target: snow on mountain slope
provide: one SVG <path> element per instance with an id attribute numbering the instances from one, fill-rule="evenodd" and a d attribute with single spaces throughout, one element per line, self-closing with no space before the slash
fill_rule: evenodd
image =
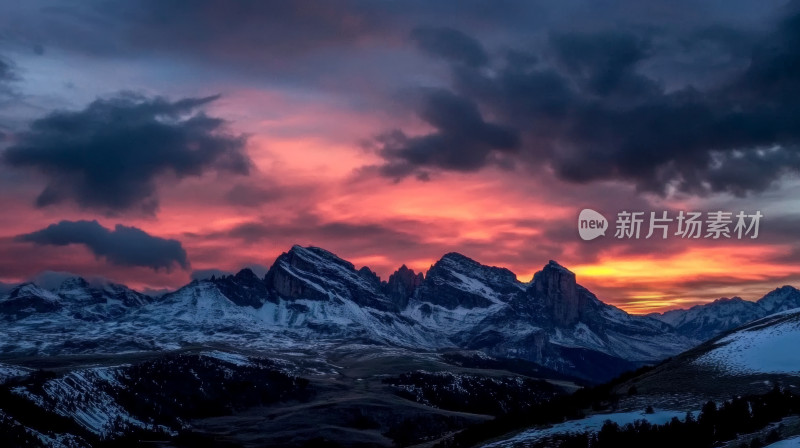
<path id="1" fill-rule="evenodd" d="M 660 315 L 656 314 L 651 316 L 674 327 L 683 334 L 702 340 L 708 340 L 722 332 L 742 325 L 753 320 L 763 317 L 766 313 L 757 303 L 744 300 L 738 297 L 730 299 L 723 298 L 706 305 L 698 305 L 686 310 L 676 310 L 668 311 Z"/>
<path id="2" fill-rule="evenodd" d="M 502 316 L 501 323 L 513 322 L 516 315 L 518 321 L 535 323 L 537 327 L 543 329 L 551 343 L 563 347 L 587 349 L 628 360 L 644 362 L 662 358 L 684 350 L 692 346 L 694 341 L 672 333 L 667 325 L 650 318 L 630 315 L 619 309 L 601 302 L 594 294 L 577 284 L 575 274 L 552 261 L 540 271 L 536 273 L 524 296 L 512 302 L 510 310 Z M 493 315 L 492 320 L 497 322 L 497 317 Z"/>
<path id="3" fill-rule="evenodd" d="M 45 382 L 40 390 L 32 390 L 23 386 L 15 387 L 12 392 L 27 398 L 40 406 L 63 416 L 74 418 L 76 422 L 91 432 L 103 437 L 135 427 L 146 428 L 148 424 L 131 416 L 115 399 L 110 393 L 110 389 L 123 387 L 119 382 L 117 376 L 122 374 L 122 370 L 114 367 L 102 367 L 73 371 L 63 376 Z"/>
<path id="4" fill-rule="evenodd" d="M 74 277 L 65 280 L 58 288 L 51 292 L 62 298 L 62 303 L 76 318 L 88 320 L 98 320 L 121 315 L 129 309 L 144 305 L 153 301 L 150 297 L 132 290 L 124 286 L 111 283 L 105 283 L 98 285 L 91 284 L 79 277 Z"/>
<path id="5" fill-rule="evenodd" d="M 776 289 L 767 294 L 763 297 L 756 302 L 769 314 L 800 308 L 800 290 L 787 285 Z"/>
<path id="6" fill-rule="evenodd" d="M 489 307 L 494 304 L 506 303 L 525 290 L 524 285 L 516 280 L 516 276 L 509 270 L 502 268 L 485 266 L 460 254 L 454 253 L 448 253 L 432 266 L 419 288 L 416 297 L 419 302 L 425 302 L 451 310 L 458 308 L 468 309 Z"/>
<path id="7" fill-rule="evenodd" d="M 552 260 L 528 283 L 519 282 L 511 272 L 504 269 L 484 266 L 461 255 L 449 254 L 433 266 L 404 313 L 424 326 L 447 336 L 460 347 L 485 351 L 495 356 L 523 358 L 563 372 L 574 372 L 595 379 L 598 373 L 620 373 L 638 363 L 662 359 L 692 347 L 695 341 L 674 333 L 668 325 L 650 318 L 630 315 L 599 300 L 589 291 L 577 284 L 575 274 Z"/>
<path id="8" fill-rule="evenodd" d="M 765 448 L 800 448 L 800 436 L 796 436 L 789 439 L 783 440 L 766 446 Z"/>
<path id="9" fill-rule="evenodd" d="M 306 248 L 295 245 L 290 251 L 279 256 L 267 274 L 266 281 L 269 288 L 279 296 L 290 300 L 299 298 L 324 301 L 337 298 L 349 300 L 359 305 L 387 311 L 396 311 L 397 307 L 392 301 L 380 293 L 379 288 L 380 284 L 372 277 L 354 269 L 354 265 L 321 248 L 311 247 Z"/>
<path id="10" fill-rule="evenodd" d="M 60 313 L 84 320 L 100 320 L 120 316 L 132 308 L 141 306 L 152 301 L 150 297 L 132 290 L 124 286 L 110 283 L 98 284 L 91 284 L 79 277 L 73 277 L 65 280 L 57 288 L 50 290 L 45 289 L 31 283 L 25 283 L 11 290 L 7 297 L 0 299 L 0 319 L 12 320 L 21 319 L 34 314 L 47 313 Z"/>
<path id="11" fill-rule="evenodd" d="M 277 340 L 293 339 L 298 341 L 359 339 L 376 343 L 387 343 L 402 346 L 424 346 L 439 345 L 435 336 L 410 319 L 393 313 L 359 305 L 348 298 L 339 296 L 335 291 L 328 291 L 328 300 L 298 298 L 286 299 L 281 298 L 266 302 L 258 309 L 239 306 L 228 299 L 213 282 L 203 281 L 194 283 L 172 294 L 168 295 L 160 302 L 145 306 L 133 313 L 132 317 L 144 327 L 156 327 L 174 334 L 177 340 L 185 340 L 188 335 L 196 342 L 210 342 L 220 339 L 227 342 L 246 341 L 254 345 L 273 343 Z M 277 338 L 264 338 L 271 335 Z"/>
<path id="12" fill-rule="evenodd" d="M 510 270 L 481 264 L 457 253 L 445 254 L 424 276 L 402 267 L 385 283 L 366 267 L 357 270 L 354 265 L 321 248 L 295 246 L 278 258 L 263 279 L 246 269 L 234 275 L 193 282 L 155 300 L 118 285 L 91 285 L 81 279 L 69 279 L 51 292 L 30 284 L 20 285 L 0 300 L 0 318 L 9 323 L 7 331 L 0 333 L 0 354 L 41 355 L 175 349 L 189 345 L 219 343 L 255 348 L 299 348 L 313 346 L 321 349 L 328 344 L 372 344 L 424 350 L 459 348 L 484 351 L 494 356 L 522 358 L 564 372 L 598 380 L 642 364 L 671 356 L 695 346 L 699 338 L 673 328 L 677 320 L 630 315 L 603 302 L 576 281 L 575 274 L 552 260 L 528 282 L 520 282 Z M 795 299 L 789 289 L 773 297 L 770 307 L 776 309 Z"/>
<path id="13" fill-rule="evenodd" d="M 716 341 L 713 348 L 699 357 L 695 362 L 700 365 L 710 366 L 732 375 L 763 373 L 800 375 L 800 353 L 797 349 L 800 344 L 800 310 L 791 310 L 772 315 L 749 324 Z"/>
<path id="14" fill-rule="evenodd" d="M 62 308 L 62 299 L 58 296 L 50 292 L 31 283 L 24 283 L 12 289 L 7 296 L 0 300 L 0 317 L 5 317 L 9 319 L 24 317 L 34 314 L 58 311 Z"/>
<path id="15" fill-rule="evenodd" d="M 686 411 L 658 410 L 650 414 L 639 411 L 598 414 L 592 415 L 582 419 L 574 420 L 554 425 L 548 428 L 526 430 L 508 439 L 499 441 L 484 445 L 484 448 L 505 448 L 530 446 L 536 442 L 540 442 L 557 435 L 567 434 L 593 433 L 600 430 L 606 421 L 612 421 L 621 426 L 634 423 L 636 421 L 644 420 L 656 425 L 662 425 L 676 418 L 683 420 L 686 415 Z"/>
<path id="16" fill-rule="evenodd" d="M 791 286 L 784 286 L 767 294 L 759 300 L 754 302 L 735 297 L 730 299 L 722 298 L 708 304 L 698 305 L 686 310 L 673 310 L 658 314 L 649 315 L 672 326 L 681 334 L 704 341 L 749 322 L 775 313 L 800 307 L 800 291 Z"/>
<path id="17" fill-rule="evenodd" d="M 22 400 L 4 402 L 2 411 L 14 416 L 28 416 L 29 406 L 21 404 L 27 401 L 47 412 L 57 414 L 76 424 L 98 440 L 104 440 L 137 431 L 145 431 L 158 439 L 177 435 L 177 431 L 186 428 L 189 419 L 207 416 L 226 415 L 236 406 L 252 406 L 289 399 L 306 397 L 306 381 L 298 381 L 292 372 L 298 368 L 285 360 L 274 361 L 264 357 L 248 357 L 235 353 L 212 351 L 190 354 L 169 354 L 138 363 L 104 367 L 78 367 L 65 372 L 44 371 L 29 377 L 12 387 L 10 392 Z M 45 422 L 25 419 L 26 425 L 57 431 L 72 431 L 62 422 L 52 426 Z"/>
<path id="18" fill-rule="evenodd" d="M 1 384 L 12 378 L 21 377 L 26 375 L 30 373 L 31 369 L 26 368 L 7 364 L 3 363 L 0 363 L 0 384 Z"/>

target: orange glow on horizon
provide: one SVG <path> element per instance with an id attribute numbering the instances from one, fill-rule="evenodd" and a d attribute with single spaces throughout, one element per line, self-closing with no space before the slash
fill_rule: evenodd
<path id="1" fill-rule="evenodd" d="M 664 311 L 703 303 L 722 297 L 742 296 L 752 300 L 781 285 L 770 279 L 779 278 L 800 277 L 800 267 L 770 261 L 786 251 L 770 246 L 758 246 L 740 247 L 731 245 L 720 247 L 697 248 L 660 258 L 649 256 L 622 258 L 604 258 L 597 263 L 569 267 L 576 274 L 579 283 L 583 282 L 604 301 L 636 314 Z M 693 291 L 679 285 L 693 284 L 705 284 L 712 285 L 716 282 L 717 286 L 698 287 Z M 753 287 L 743 290 L 740 282 L 751 282 L 755 285 L 763 285 L 763 290 Z M 604 296 L 603 291 L 614 291 L 609 295 Z"/>

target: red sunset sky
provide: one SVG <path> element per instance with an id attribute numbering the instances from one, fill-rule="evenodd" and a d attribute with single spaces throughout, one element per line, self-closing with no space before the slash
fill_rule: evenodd
<path id="1" fill-rule="evenodd" d="M 510 5 L 490 13 L 471 3 L 457 10 L 411 2 L 402 8 L 383 3 L 339 2 L 329 8 L 302 2 L 273 11 L 263 5 L 232 9 L 212 0 L 178 12 L 155 1 L 101 8 L 92 5 L 51 8 L 32 2 L 10 7 L 0 26 L 0 100 L 0 281 L 7 284 L 30 280 L 46 270 L 104 277 L 142 290 L 173 289 L 215 270 L 234 272 L 244 266 L 266 266 L 294 244 L 321 246 L 359 266 L 368 265 L 384 279 L 402 264 L 423 272 L 446 252 L 457 251 L 486 264 L 508 267 L 524 282 L 552 258 L 567 267 L 602 300 L 634 313 L 661 311 L 736 295 L 750 300 L 800 279 L 798 118 L 793 118 L 800 89 L 798 65 L 777 64 L 800 38 L 787 24 L 796 17 L 786 2 L 654 3 L 650 10 L 631 1 L 600 9 L 587 3 Z M 612 221 L 618 211 L 761 211 L 763 215 L 758 239 L 614 239 L 612 228 L 604 238 L 584 242 L 577 234 L 577 215 L 585 207 L 602 212 Z M 141 261 L 102 251 L 116 237 L 65 236 L 58 242 L 24 237 L 61 221 L 96 221 L 109 231 L 119 224 L 143 230 L 148 238 L 178 241 L 186 257 Z M 187 106 L 180 101 L 220 96 Z M 157 18 L 174 17 L 168 26 Z M 208 151 L 203 159 L 191 151 Z"/>

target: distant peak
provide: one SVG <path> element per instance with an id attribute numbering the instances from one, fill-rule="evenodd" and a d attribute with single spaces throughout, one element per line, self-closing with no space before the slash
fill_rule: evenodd
<path id="1" fill-rule="evenodd" d="M 310 257 L 320 258 L 326 260 L 332 260 L 340 262 L 350 263 L 333 253 L 325 249 L 314 246 L 307 246 L 293 245 L 288 254 Z"/>
<path id="2" fill-rule="evenodd" d="M 35 290 L 39 290 L 43 289 L 41 288 L 34 283 L 32 282 L 24 282 L 17 285 L 13 288 L 10 290 L 13 292 L 18 291 L 16 292 L 30 290 L 32 291 Z"/>
<path id="3" fill-rule="evenodd" d="M 798 292 L 797 288 L 790 285 L 785 285 L 771 291 L 764 296 L 761 300 L 768 298 L 780 297 L 791 294 L 795 292 Z"/>
<path id="4" fill-rule="evenodd" d="M 800 306 L 800 291 L 794 287 L 789 285 L 785 285 L 768 293 L 756 302 L 758 304 L 768 311 L 773 312 L 795 308 Z"/>
<path id="5" fill-rule="evenodd" d="M 549 260 L 549 262 L 545 265 L 543 269 L 554 269 L 564 271 L 566 272 L 574 275 L 574 273 L 556 261 L 554 260 Z"/>
<path id="6" fill-rule="evenodd" d="M 359 275 L 371 282 L 379 286 L 381 281 L 380 277 L 367 266 L 362 266 L 358 271 Z"/>
<path id="7" fill-rule="evenodd" d="M 254 273 L 252 269 L 248 268 L 242 268 L 235 276 L 235 278 L 242 280 L 258 279 L 257 275 Z"/>
<path id="8" fill-rule="evenodd" d="M 590 302 L 590 298 L 582 293 L 576 282 L 575 274 L 562 266 L 554 260 L 550 260 L 541 271 L 535 273 L 529 289 L 535 298 L 543 303 L 551 312 L 555 322 L 561 325 L 571 325 L 578 321 L 581 315 Z"/>
<path id="9" fill-rule="evenodd" d="M 447 267 L 451 269 L 461 270 L 465 269 L 470 270 L 480 268 L 488 268 L 492 266 L 487 266 L 475 260 L 457 252 L 449 252 L 442 256 L 433 266 Z"/>
<path id="10" fill-rule="evenodd" d="M 576 282 L 575 274 L 571 271 L 564 267 L 554 260 L 550 260 L 542 269 L 542 270 L 534 274 L 533 282 L 546 283 L 544 284 L 554 283 L 552 284 L 565 282 L 574 286 Z"/>
<path id="11" fill-rule="evenodd" d="M 724 303 L 733 302 L 740 302 L 744 300 L 741 297 L 735 296 L 731 298 L 724 297 L 717 299 L 712 302 L 714 304 Z"/>
<path id="12" fill-rule="evenodd" d="M 457 252 L 449 252 L 442 256 L 441 260 L 464 261 L 466 261 L 470 262 L 477 263 L 476 261 L 464 255 Z"/>
<path id="13" fill-rule="evenodd" d="M 75 277 L 70 277 L 64 280 L 61 284 L 59 288 L 61 289 L 80 288 L 84 288 L 89 286 L 89 284 L 84 278 L 77 276 L 73 276 Z"/>
<path id="14" fill-rule="evenodd" d="M 30 295 L 47 298 L 51 300 L 57 300 L 59 299 L 57 295 L 45 289 L 40 287 L 32 282 L 25 282 L 14 287 L 9 293 L 9 297 L 18 297 Z"/>

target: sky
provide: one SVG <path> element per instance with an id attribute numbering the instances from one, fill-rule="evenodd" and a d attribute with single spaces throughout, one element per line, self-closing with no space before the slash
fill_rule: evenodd
<path id="1" fill-rule="evenodd" d="M 0 5 L 0 281 L 6 285 L 66 272 L 123 283 L 143 291 L 172 290 L 194 279 L 251 267 L 261 274 L 293 244 L 322 246 L 359 267 L 367 265 L 385 279 L 402 264 L 423 273 L 446 252 L 459 252 L 484 264 L 507 267 L 525 282 L 552 258 L 573 271 L 600 299 L 634 313 L 660 311 L 735 296 L 753 300 L 784 284 L 800 285 L 800 52 L 800 3 L 771 0 L 648 1 L 372 1 L 350 0 L 274 2 L 173 1 L 63 2 L 31 0 Z M 627 211 L 676 218 L 680 212 L 762 214 L 757 238 L 681 238 L 671 227 L 667 238 L 647 237 L 647 219 L 640 238 L 615 238 L 618 213 Z M 600 212 L 610 221 L 606 235 L 586 242 L 578 236 L 578 215 L 585 207 Z"/>

